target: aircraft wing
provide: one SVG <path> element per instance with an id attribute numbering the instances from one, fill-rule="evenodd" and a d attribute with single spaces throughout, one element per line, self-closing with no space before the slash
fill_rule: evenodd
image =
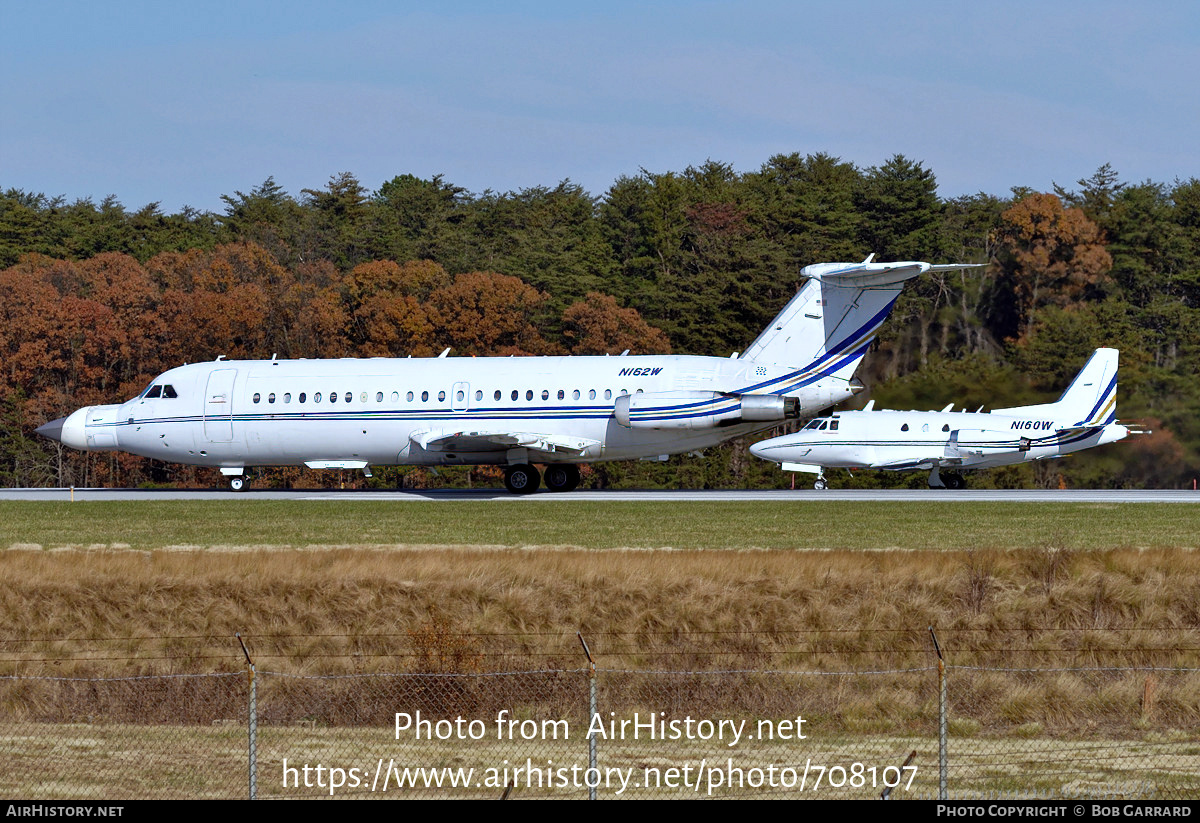
<path id="1" fill-rule="evenodd" d="M 963 462 L 961 458 L 924 458 L 915 460 L 901 460 L 888 463 L 881 463 L 872 464 L 870 468 L 891 471 L 929 470 L 935 467 L 942 468 L 949 468 L 961 466 Z"/>
<path id="2" fill-rule="evenodd" d="M 414 433 L 409 437 L 413 443 L 426 451 L 441 452 L 492 452 L 518 448 L 528 449 L 532 458 L 543 456 L 549 459 L 560 459 L 572 457 L 599 456 L 601 444 L 598 440 L 563 435 L 492 430 L 446 430 L 440 429 Z"/>

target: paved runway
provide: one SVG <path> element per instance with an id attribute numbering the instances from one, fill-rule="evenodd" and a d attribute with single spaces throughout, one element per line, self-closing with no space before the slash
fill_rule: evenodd
<path id="1" fill-rule="evenodd" d="M 208 490 L 76 489 L 0 489 L 0 500 L 67 501 L 123 500 L 128 501 L 169 500 L 307 500 L 354 501 L 501 501 L 515 503 L 533 503 L 563 501 L 634 501 L 667 503 L 681 501 L 769 501 L 780 502 L 863 501 L 924 502 L 930 501 L 981 502 L 1152 503 L 1200 503 L 1200 492 L 1188 490 L 933 490 L 814 490 L 594 491 L 559 493 L 542 492 L 527 496 L 512 495 L 501 489 L 467 490 L 354 491 L 350 490 L 247 490 L 242 492 Z"/>

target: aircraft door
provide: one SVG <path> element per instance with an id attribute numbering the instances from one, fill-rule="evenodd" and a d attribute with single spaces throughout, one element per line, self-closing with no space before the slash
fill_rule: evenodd
<path id="1" fill-rule="evenodd" d="M 454 383 L 451 398 L 451 407 L 453 412 L 464 412 L 469 410 L 470 406 L 470 390 L 469 383 L 465 382 Z"/>
<path id="2" fill-rule="evenodd" d="M 232 420 L 232 398 L 236 369 L 219 369 L 212 372 L 208 379 L 204 402 L 204 432 L 206 439 L 212 442 L 229 442 L 233 441 Z"/>

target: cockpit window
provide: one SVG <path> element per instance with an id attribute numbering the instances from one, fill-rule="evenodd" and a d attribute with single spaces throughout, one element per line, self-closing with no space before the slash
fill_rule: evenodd
<path id="1" fill-rule="evenodd" d="M 162 391 L 162 397 L 169 399 L 174 399 L 178 397 L 178 396 L 173 386 L 168 384 L 163 386 Z"/>
<path id="2" fill-rule="evenodd" d="M 162 393 L 162 387 L 159 385 L 153 385 L 148 389 L 144 395 L 145 399 L 159 398 Z"/>

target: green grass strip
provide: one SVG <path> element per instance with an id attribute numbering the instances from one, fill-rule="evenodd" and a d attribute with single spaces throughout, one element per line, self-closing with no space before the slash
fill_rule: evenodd
<path id="1" fill-rule="evenodd" d="M 1081 550 L 1128 548 L 1193 548 L 1200 545 L 1200 507 L 1168 504 L 905 502 L 610 502 L 462 501 L 412 502 L 236 501 L 75 502 L 0 502 L 0 548 L 31 547 L 127 546 L 138 550 L 174 546 L 349 546 L 440 545 L 564 546 L 598 549 L 631 548 L 725 549 L 1015 549 L 1053 546 Z"/>

